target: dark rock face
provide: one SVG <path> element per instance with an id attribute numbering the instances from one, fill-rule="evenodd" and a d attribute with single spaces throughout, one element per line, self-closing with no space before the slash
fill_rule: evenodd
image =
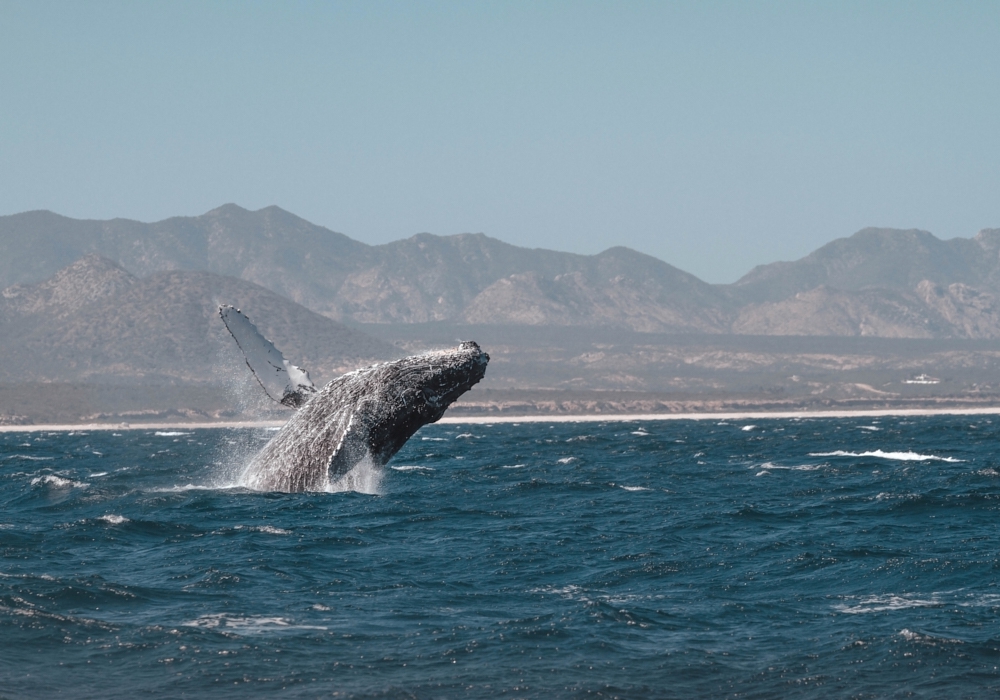
<path id="1" fill-rule="evenodd" d="M 422 425 L 439 420 L 449 406 L 483 378 L 489 357 L 475 342 L 464 342 L 455 349 L 430 352 L 354 371 L 331 381 L 291 418 L 282 429 L 249 464 L 242 479 L 243 485 L 256 490 L 294 492 L 322 490 L 367 457 L 376 466 L 384 465 Z"/>

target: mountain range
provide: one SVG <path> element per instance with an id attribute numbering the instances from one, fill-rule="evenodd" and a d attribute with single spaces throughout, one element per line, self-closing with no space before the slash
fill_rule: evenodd
<path id="1" fill-rule="evenodd" d="M 36 324 L 26 337 L 56 340 L 58 322 L 26 321 L 30 315 L 81 319 L 92 312 L 94 322 L 110 329 L 127 316 L 118 297 L 209 308 L 208 300 L 229 294 L 252 303 L 306 307 L 296 313 L 314 329 L 327 321 L 363 324 L 448 322 L 457 324 L 607 327 L 642 332 L 906 337 L 917 338 L 999 338 L 1000 330 L 1000 229 L 987 229 L 970 239 L 941 240 L 923 230 L 867 229 L 829 243 L 801 260 L 760 265 L 734 284 L 713 285 L 653 257 L 619 246 L 592 256 L 517 247 L 478 233 L 439 237 L 427 233 L 373 247 L 304 220 L 274 206 L 251 212 L 230 203 L 197 217 L 177 217 L 149 224 L 127 220 L 81 221 L 40 210 L 0 218 L 0 280 L 8 323 Z M 356 331 L 348 349 L 301 348 L 324 367 L 341 366 L 361 357 L 385 356 L 392 351 Z M 57 303 L 61 282 L 51 281 L 69 269 L 80 287 Z M 343 326 L 324 326 L 341 339 L 349 337 Z M 190 292 L 170 291 L 186 285 Z"/>
<path id="2" fill-rule="evenodd" d="M 312 371 L 320 382 L 369 362 L 399 356 L 399 348 L 331 320 L 258 285 L 239 279 L 205 272 L 172 270 L 139 278 L 107 258 L 89 253 L 42 283 L 12 285 L 0 292 L 0 382 L 67 381 L 106 383 L 215 383 L 230 370 L 242 366 L 242 360 L 218 315 L 219 304 L 229 303 L 251 310 L 260 330 L 286 352 L 289 358 Z"/>

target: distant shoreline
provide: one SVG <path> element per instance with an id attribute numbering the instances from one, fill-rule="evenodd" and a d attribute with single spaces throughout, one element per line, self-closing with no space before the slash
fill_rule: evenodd
<path id="1" fill-rule="evenodd" d="M 823 411 L 743 412 L 660 413 L 654 414 L 596 414 L 560 415 L 446 416 L 437 423 L 451 425 L 474 424 L 633 422 L 646 421 L 689 420 L 757 420 L 807 418 L 849 418 L 957 415 L 1000 415 L 1000 406 L 994 407 L 907 409 L 838 410 Z M 64 432 L 106 430 L 130 430 L 175 431 L 212 428 L 255 429 L 279 428 L 285 421 L 239 421 L 235 422 L 163 423 L 140 423 L 134 424 L 112 423 L 15 425 L 0 425 L 0 433 L 23 432 Z"/>

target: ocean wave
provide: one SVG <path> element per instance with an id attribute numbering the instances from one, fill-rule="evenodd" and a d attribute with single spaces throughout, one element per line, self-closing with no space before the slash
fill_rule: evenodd
<path id="1" fill-rule="evenodd" d="M 126 523 L 131 521 L 129 519 L 123 516 L 115 514 L 107 514 L 97 518 L 97 520 L 108 523 L 108 524 L 117 525 Z"/>
<path id="2" fill-rule="evenodd" d="M 853 604 L 843 604 L 835 605 L 833 609 L 846 614 L 864 614 L 908 609 L 913 608 L 939 607 L 944 604 L 937 596 L 932 594 L 932 598 L 919 598 L 908 595 L 901 595 L 889 594 L 887 595 L 876 595 L 863 597 Z"/>
<path id="3" fill-rule="evenodd" d="M 560 464 L 567 464 L 571 462 L 576 460 L 576 457 L 562 457 L 564 458 L 560 458 L 556 461 Z"/>
<path id="4" fill-rule="evenodd" d="M 257 526 L 241 525 L 243 524 L 234 526 L 234 530 L 246 530 L 275 535 L 290 535 L 294 533 L 292 531 L 267 525 Z"/>
<path id="5" fill-rule="evenodd" d="M 156 431 L 153 435 L 160 436 L 168 437 L 185 436 L 193 434 L 189 432 L 171 431 Z"/>
<path id="6" fill-rule="evenodd" d="M 144 489 L 147 493 L 176 493 L 201 490 L 207 491 L 224 490 L 229 490 L 245 488 L 243 485 L 237 483 L 223 484 L 196 484 L 191 483 L 184 485 L 177 485 L 169 487 L 163 487 Z"/>
<path id="7" fill-rule="evenodd" d="M 776 465 L 770 462 L 765 462 L 759 466 L 760 469 L 769 470 L 779 470 L 802 471 L 813 471 L 821 469 L 821 465 L 798 465 L 788 466 Z"/>
<path id="8" fill-rule="evenodd" d="M 435 469 L 431 467 L 412 465 L 400 465 L 396 466 L 391 466 L 390 468 L 397 471 L 434 471 Z"/>
<path id="9" fill-rule="evenodd" d="M 634 435 L 641 436 L 647 436 L 651 434 L 641 429 L 640 430 L 634 431 L 630 434 Z"/>
<path id="10" fill-rule="evenodd" d="M 954 644 L 964 644 L 962 640 L 951 638 L 939 637 L 932 635 L 915 632 L 905 628 L 900 630 L 899 634 L 904 640 L 920 643 L 934 645 L 941 643 Z"/>
<path id="11" fill-rule="evenodd" d="M 29 461 L 50 461 L 55 459 L 55 457 L 43 457 L 31 455 L 16 454 L 12 454 L 3 456 L 3 459 L 21 459 Z"/>
<path id="12" fill-rule="evenodd" d="M 742 432 L 743 431 L 751 431 L 757 428 L 757 426 L 755 425 L 746 425 L 741 427 Z"/>
<path id="13" fill-rule="evenodd" d="M 892 460 L 903 461 L 929 461 L 933 460 L 951 463 L 957 463 L 966 461 L 956 458 L 916 453 L 911 451 L 903 452 L 885 452 L 879 449 L 871 451 L 859 452 L 854 452 L 839 450 L 830 452 L 814 453 L 807 453 L 813 457 L 874 457 Z"/>
<path id="14" fill-rule="evenodd" d="M 312 630 L 325 631 L 328 627 L 322 626 L 296 624 L 284 617 L 258 616 L 238 616 L 225 613 L 203 615 L 193 620 L 182 622 L 181 626 L 224 631 L 239 635 L 246 635 L 299 630 Z"/>
<path id="15" fill-rule="evenodd" d="M 30 482 L 32 486 L 41 485 L 48 485 L 54 488 L 85 488 L 90 485 L 84 482 L 80 482 L 54 475 L 45 475 L 33 478 Z"/>
<path id="16" fill-rule="evenodd" d="M 619 485 L 619 487 L 627 491 L 633 492 L 638 491 L 650 491 L 651 489 L 647 487 Z"/>

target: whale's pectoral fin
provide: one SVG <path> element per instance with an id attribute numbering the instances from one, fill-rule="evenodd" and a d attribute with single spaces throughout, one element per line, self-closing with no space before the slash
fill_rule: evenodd
<path id="1" fill-rule="evenodd" d="M 231 305 L 222 305 L 219 310 L 220 316 L 242 352 L 248 366 L 259 383 L 270 398 L 277 402 L 290 407 L 296 408 L 304 404 L 317 390 L 306 371 L 288 362 L 274 345 L 264 337 L 246 315 Z"/>
<path id="2" fill-rule="evenodd" d="M 347 427 L 343 434 L 337 447 L 331 456 L 328 464 L 327 471 L 329 482 L 333 483 L 352 469 L 369 455 L 368 432 L 362 420 L 356 420 L 356 415 L 352 414 L 348 421 Z"/>

